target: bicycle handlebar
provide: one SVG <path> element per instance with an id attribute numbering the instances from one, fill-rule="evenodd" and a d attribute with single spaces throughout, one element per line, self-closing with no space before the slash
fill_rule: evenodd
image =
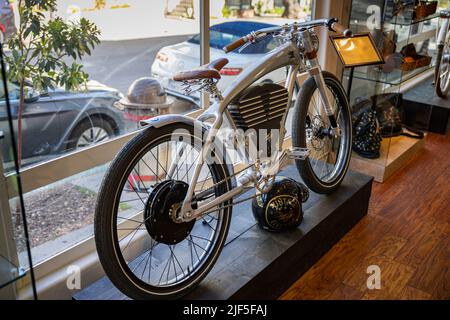
<path id="1" fill-rule="evenodd" d="M 222 49 L 227 53 L 236 49 L 240 47 L 249 41 L 248 39 L 248 35 L 243 37 L 242 37 L 235 41 L 229 44 Z"/>
<path id="2" fill-rule="evenodd" d="M 276 26 L 258 30 L 240 38 L 224 47 L 223 50 L 227 53 L 236 49 L 242 46 L 248 42 L 255 42 L 269 34 L 279 32 L 283 30 L 283 26 Z M 313 20 L 308 22 L 298 23 L 295 24 L 297 28 L 300 29 L 310 29 L 310 28 L 323 26 L 328 27 L 329 30 L 334 32 L 341 33 L 348 38 L 352 36 L 352 31 L 346 28 L 338 23 L 338 19 L 334 18 L 324 19 Z M 292 24 L 288 27 L 292 27 L 294 24 Z"/>
<path id="3" fill-rule="evenodd" d="M 340 24 L 337 21 L 332 23 L 331 24 L 329 28 L 331 30 L 341 34 L 345 37 L 348 38 L 352 37 L 353 34 L 351 30 L 347 28 Z"/>

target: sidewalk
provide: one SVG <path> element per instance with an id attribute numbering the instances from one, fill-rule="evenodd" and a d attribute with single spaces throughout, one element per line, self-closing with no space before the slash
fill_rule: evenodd
<path id="1" fill-rule="evenodd" d="M 76 20 L 83 17 L 95 23 L 102 32 L 100 40 L 109 41 L 148 38 L 165 36 L 194 34 L 199 32 L 199 21 L 188 19 L 168 19 L 164 17 L 164 1 L 121 0 L 113 1 L 107 1 L 107 7 L 99 10 L 92 10 L 94 1 L 79 1 L 75 6 L 73 0 L 58 0 L 58 15 L 67 20 Z M 130 7 L 112 9 L 110 5 L 123 5 L 126 4 Z"/>
<path id="2" fill-rule="evenodd" d="M 179 35 L 189 35 L 199 33 L 200 29 L 200 24 L 199 19 L 166 18 L 164 15 L 165 5 L 165 1 L 159 0 L 144 1 L 142 0 L 108 0 L 106 8 L 98 10 L 93 10 L 94 1 L 83 0 L 74 5 L 72 0 L 58 0 L 58 15 L 67 20 L 76 20 L 83 17 L 93 22 L 102 30 L 101 41 L 113 41 L 137 39 Z M 257 17 L 250 19 L 238 19 L 241 20 L 257 20 L 277 24 L 281 24 L 295 21 L 291 20 L 278 18 L 264 18 Z M 236 19 L 214 18 L 211 21 L 211 25 L 227 21 L 231 21 Z M 111 6 L 120 6 L 114 9 Z M 123 5 L 129 6 L 122 9 Z"/>

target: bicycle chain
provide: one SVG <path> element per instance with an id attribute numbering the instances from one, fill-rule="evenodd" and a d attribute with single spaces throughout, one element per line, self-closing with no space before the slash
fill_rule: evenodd
<path id="1" fill-rule="evenodd" d="M 203 213 L 201 217 L 203 217 L 203 216 L 220 210 L 225 209 L 244 202 L 252 199 L 257 197 L 259 195 L 255 193 L 255 195 L 253 195 L 235 202 L 234 202 L 231 204 L 223 206 L 214 210 L 208 211 L 204 213 Z"/>
<path id="2" fill-rule="evenodd" d="M 255 166 L 255 164 L 252 164 L 245 167 L 239 171 L 227 177 L 212 185 L 212 186 L 205 190 L 200 192 L 199 194 L 206 193 L 213 191 L 214 191 L 214 188 L 223 183 L 240 174 L 246 170 L 247 170 L 253 166 Z"/>

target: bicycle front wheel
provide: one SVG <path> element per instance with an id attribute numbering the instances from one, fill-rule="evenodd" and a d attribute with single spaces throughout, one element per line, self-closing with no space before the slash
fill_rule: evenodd
<path id="1" fill-rule="evenodd" d="M 304 160 L 296 160 L 296 165 L 303 180 L 311 190 L 317 193 L 328 194 L 336 190 L 342 181 L 347 171 L 351 155 L 352 132 L 350 108 L 345 92 L 340 82 L 333 74 L 324 71 L 323 76 L 325 81 L 327 94 L 332 105 L 337 122 L 341 130 L 341 134 L 336 137 L 330 131 L 331 125 L 325 111 L 315 80 L 311 78 L 305 81 L 300 90 L 295 106 L 292 138 L 294 147 L 308 148 L 309 156 Z"/>
<path id="2" fill-rule="evenodd" d="M 121 151 L 112 163 L 102 183 L 98 199 L 95 217 L 95 238 L 100 261 L 107 275 L 117 288 L 130 297 L 136 299 L 159 299 L 178 298 L 192 290 L 205 277 L 216 261 L 224 244 L 229 227 L 231 216 L 231 199 L 210 210 L 203 217 L 187 222 L 176 221 L 176 215 L 187 193 L 194 166 L 201 153 L 202 139 L 194 135 L 194 127 L 184 124 L 176 123 L 160 128 L 148 128 L 131 140 Z M 213 200 L 229 190 L 231 186 L 228 169 L 223 159 L 208 159 L 202 167 L 193 195 L 204 194 L 203 199 L 196 198 L 197 205 Z"/>

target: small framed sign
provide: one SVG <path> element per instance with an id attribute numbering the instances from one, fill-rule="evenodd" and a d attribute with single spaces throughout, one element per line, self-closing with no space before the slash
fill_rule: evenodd
<path id="1" fill-rule="evenodd" d="M 337 36 L 332 36 L 330 37 L 334 47 L 338 54 L 340 59 L 345 67 L 355 67 L 380 64 L 384 64 L 384 60 L 376 46 L 374 41 L 370 33 L 366 33 L 362 34 L 356 34 L 349 38 L 341 35 Z"/>

